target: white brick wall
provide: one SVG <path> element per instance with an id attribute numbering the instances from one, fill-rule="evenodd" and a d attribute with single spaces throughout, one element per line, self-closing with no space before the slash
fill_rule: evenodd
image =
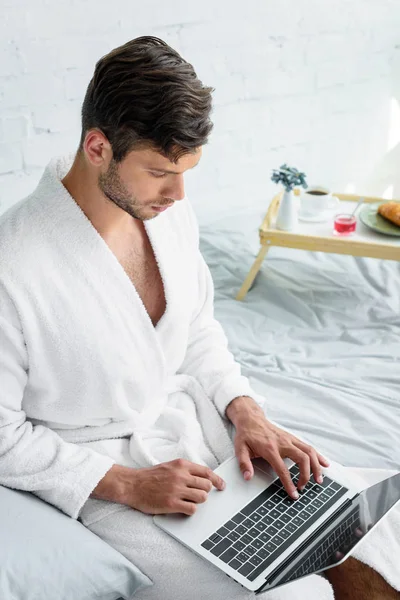
<path id="1" fill-rule="evenodd" d="M 51 156 L 74 150 L 79 142 L 81 101 L 97 60 L 111 49 L 139 35 L 152 34 L 163 38 L 193 64 L 204 83 L 215 87 L 214 131 L 199 168 L 187 175 L 187 190 L 202 221 L 209 221 L 231 210 L 266 206 L 275 189 L 269 179 L 271 169 L 286 161 L 306 171 L 310 182 L 322 182 L 338 190 L 349 187 L 378 194 L 390 185 L 400 198 L 399 145 L 388 152 L 388 140 L 400 140 L 391 128 L 392 97 L 400 99 L 400 5 L 398 0 L 229 0 L 191 2 L 184 0 L 147 0 L 143 3 L 129 1 L 69 0 L 0 0 L 0 213 L 32 190 Z"/>

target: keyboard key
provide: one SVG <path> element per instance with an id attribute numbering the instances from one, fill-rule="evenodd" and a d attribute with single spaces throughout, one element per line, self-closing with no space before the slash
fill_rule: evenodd
<path id="1" fill-rule="evenodd" d="M 268 513 L 268 509 L 264 506 L 261 506 L 257 509 L 257 513 L 261 515 L 262 516 L 266 515 Z"/>
<path id="2" fill-rule="evenodd" d="M 253 546 L 257 549 L 262 548 L 263 546 L 263 542 L 258 538 L 254 540 L 253 539 L 252 546 Z"/>
<path id="3" fill-rule="evenodd" d="M 243 522 L 243 526 L 247 528 L 247 529 L 251 528 L 254 524 L 254 520 L 253 522 L 252 520 L 247 518 Z"/>
<path id="4" fill-rule="evenodd" d="M 238 560 L 242 563 L 246 562 L 248 560 L 250 556 L 247 554 L 243 552 L 241 552 L 236 556 L 237 560 Z"/>
<path id="5" fill-rule="evenodd" d="M 296 517 L 298 513 L 298 511 L 296 511 L 293 507 L 289 509 L 288 509 L 286 513 L 288 515 L 292 518 Z"/>
<path id="6" fill-rule="evenodd" d="M 221 555 L 220 554 L 219 558 L 226 563 L 228 563 L 237 555 L 237 551 L 232 547 L 227 550 Z"/>
<path id="7" fill-rule="evenodd" d="M 255 523 L 256 523 L 261 520 L 262 517 L 256 512 L 257 513 L 252 513 L 250 517 Z"/>
<path id="8" fill-rule="evenodd" d="M 308 520 L 310 518 L 311 514 L 311 513 L 306 510 L 303 510 L 300 514 L 299 512 L 299 517 L 304 520 Z"/>
<path id="9" fill-rule="evenodd" d="M 267 510 L 271 510 L 274 509 L 275 505 L 271 500 L 267 500 L 269 501 L 264 502 L 264 506 Z"/>
<path id="10" fill-rule="evenodd" d="M 271 542 L 277 546 L 279 546 L 282 542 L 283 544 L 284 538 L 279 535 L 275 535 L 271 540 Z"/>
<path id="11" fill-rule="evenodd" d="M 262 522 L 266 523 L 267 525 L 271 525 L 274 521 L 269 515 L 267 515 L 263 517 Z"/>
<path id="12" fill-rule="evenodd" d="M 257 556 L 263 560 L 269 556 L 271 554 L 264 548 L 261 548 L 257 554 Z"/>
<path id="13" fill-rule="evenodd" d="M 291 523 L 290 523 L 286 525 L 285 529 L 291 533 L 293 533 L 297 530 L 296 526 Z"/>
<path id="14" fill-rule="evenodd" d="M 225 538 L 215 546 L 211 550 L 211 554 L 212 552 L 215 556 L 219 556 L 226 550 L 230 547 L 232 543 L 230 539 Z"/>
<path id="15" fill-rule="evenodd" d="M 215 544 L 221 541 L 222 537 L 217 533 L 215 533 L 211 536 L 210 536 L 209 540 Z"/>
<path id="16" fill-rule="evenodd" d="M 250 545 L 246 547 L 245 552 L 251 556 L 257 552 L 257 549 L 252 545 Z"/>
<path id="17" fill-rule="evenodd" d="M 238 572 L 244 576 L 247 576 L 254 570 L 255 566 L 249 562 L 248 562 L 241 567 Z"/>
<path id="18" fill-rule="evenodd" d="M 225 537 L 229 532 L 229 530 L 224 527 L 221 527 L 217 532 L 220 536 Z"/>
<path id="19" fill-rule="evenodd" d="M 317 497 L 317 493 L 313 490 L 312 489 L 310 490 L 306 493 L 309 498 L 314 499 Z"/>
<path id="20" fill-rule="evenodd" d="M 293 500 L 287 496 L 284 499 L 283 497 L 282 504 L 286 507 L 292 507 L 294 503 L 294 500 Z"/>
<path id="21" fill-rule="evenodd" d="M 323 505 L 323 502 L 322 502 L 317 498 L 312 502 L 311 506 L 313 506 L 318 509 L 319 507 L 320 509 Z"/>
<path id="22" fill-rule="evenodd" d="M 258 540 L 259 539 L 264 543 L 265 543 L 269 542 L 272 536 L 268 534 L 265 532 L 264 532 L 259 536 Z"/>
<path id="23" fill-rule="evenodd" d="M 235 530 L 239 535 L 242 535 L 246 533 L 247 529 L 243 525 L 239 525 Z"/>
<path id="24" fill-rule="evenodd" d="M 233 517 L 232 518 L 231 520 L 238 524 L 243 523 L 241 522 L 245 519 L 245 515 L 241 514 L 243 513 L 239 513 Z"/>
<path id="25" fill-rule="evenodd" d="M 258 536 L 260 532 L 254 527 L 248 531 L 248 534 L 252 539 L 258 537 Z"/>
<path id="26" fill-rule="evenodd" d="M 252 556 L 249 562 L 255 566 L 257 566 L 262 563 L 262 559 L 256 555 Z"/>
<path id="27" fill-rule="evenodd" d="M 298 527 L 300 527 L 303 523 L 304 521 L 297 516 L 290 522 L 292 523 Z"/>
<path id="28" fill-rule="evenodd" d="M 265 544 L 264 548 L 271 553 L 275 551 L 273 550 L 276 550 L 276 545 L 271 542 L 267 542 L 269 543 Z"/>
<path id="29" fill-rule="evenodd" d="M 311 513 L 312 514 L 313 514 L 318 510 L 311 504 L 307 507 L 307 511 Z"/>
<path id="30" fill-rule="evenodd" d="M 318 494 L 323 491 L 323 489 L 319 484 L 315 484 L 314 488 L 313 488 L 317 493 Z"/>
<path id="31" fill-rule="evenodd" d="M 228 534 L 227 538 L 234 542 L 238 540 L 240 536 L 236 531 L 233 531 Z"/>
<path id="32" fill-rule="evenodd" d="M 276 520 L 274 524 L 274 528 L 275 527 L 279 530 L 283 528 L 285 525 L 285 521 L 284 523 L 281 517 L 280 519 Z"/>
<path id="33" fill-rule="evenodd" d="M 273 526 L 271 526 L 266 529 L 266 533 L 270 535 L 271 536 L 276 535 L 278 533 L 278 529 Z"/>
<path id="34" fill-rule="evenodd" d="M 280 513 L 274 509 L 275 510 L 270 511 L 269 516 L 273 518 L 274 519 L 278 519 L 280 515 Z"/>
<path id="35" fill-rule="evenodd" d="M 336 491 L 340 490 L 342 486 L 335 482 L 332 482 L 330 486 L 334 491 Z"/>
<path id="36" fill-rule="evenodd" d="M 235 529 L 237 525 L 234 521 L 231 520 L 224 524 L 224 525 L 227 529 L 231 530 Z"/>
<path id="37" fill-rule="evenodd" d="M 229 566 L 235 570 L 238 570 L 242 565 L 242 563 L 235 558 L 229 564 Z"/>
<path id="38" fill-rule="evenodd" d="M 324 492 L 324 494 L 329 495 L 327 496 L 332 497 L 335 493 L 335 491 L 331 488 L 326 488 Z"/>
<path id="39" fill-rule="evenodd" d="M 270 502 L 275 506 L 275 505 L 280 503 L 282 499 L 281 497 L 276 494 L 270 498 Z"/>
<path id="40" fill-rule="evenodd" d="M 279 535 L 285 539 L 286 539 L 291 536 L 290 535 L 290 534 L 286 529 L 279 531 Z"/>
<path id="41" fill-rule="evenodd" d="M 260 521 L 260 522 L 256 524 L 255 528 L 259 531 L 261 532 L 265 530 L 267 527 L 267 525 L 262 521 Z"/>
<path id="42" fill-rule="evenodd" d="M 210 550 L 214 545 L 210 540 L 206 540 L 200 545 L 203 547 L 208 550 Z"/>
<path id="43" fill-rule="evenodd" d="M 330 484 L 332 481 L 329 477 L 325 476 L 323 478 L 323 482 L 320 484 L 319 485 L 323 488 L 327 488 Z"/>
<path id="44" fill-rule="evenodd" d="M 285 514 L 281 515 L 281 516 L 279 520 L 284 522 L 285 524 L 289 522 L 290 522 L 291 519 L 289 515 Z"/>
<path id="45" fill-rule="evenodd" d="M 312 500 L 308 495 L 304 495 L 306 496 L 301 496 L 301 500 L 299 500 L 299 503 L 304 506 L 308 505 Z"/>
<path id="46" fill-rule="evenodd" d="M 242 536 L 241 541 L 246 545 L 252 542 L 252 538 L 247 534 L 246 534 Z"/>
<path id="47" fill-rule="evenodd" d="M 275 510 L 281 514 L 285 512 L 287 508 L 283 502 L 280 502 L 277 506 L 276 504 Z"/>
<path id="48" fill-rule="evenodd" d="M 245 548 L 245 544 L 240 540 L 233 544 L 233 546 L 234 548 L 239 551 L 243 550 Z"/>

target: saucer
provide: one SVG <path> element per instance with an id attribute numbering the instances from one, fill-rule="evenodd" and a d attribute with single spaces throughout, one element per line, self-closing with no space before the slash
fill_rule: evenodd
<path id="1" fill-rule="evenodd" d="M 308 213 L 304 213 L 300 210 L 298 214 L 298 216 L 299 220 L 307 222 L 323 222 L 333 218 L 334 214 L 334 211 L 330 210 L 325 211 L 322 213 L 314 214 Z"/>

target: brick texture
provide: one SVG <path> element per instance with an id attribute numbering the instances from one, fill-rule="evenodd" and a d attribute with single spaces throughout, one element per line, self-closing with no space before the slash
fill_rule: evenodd
<path id="1" fill-rule="evenodd" d="M 200 78 L 215 88 L 213 116 L 215 127 L 199 168 L 187 176 L 187 189 L 201 220 L 205 221 L 235 209 L 266 206 L 275 190 L 270 180 L 270 170 L 287 161 L 306 171 L 309 181 L 322 182 L 337 189 L 362 187 L 388 153 L 388 138 L 397 140 L 392 128 L 393 99 L 400 96 L 400 37 L 398 31 L 400 4 L 397 0 L 258 0 L 246 3 L 239 0 L 202 1 L 172 0 L 168 3 L 152 0 L 140 4 L 122 0 L 109 3 L 93 0 L 53 3 L 48 0 L 3 0 L 0 30 L 0 213 L 34 188 L 49 158 L 75 149 L 79 140 L 81 102 L 97 60 L 113 48 L 139 35 L 152 34 L 163 38 L 193 64 Z"/>

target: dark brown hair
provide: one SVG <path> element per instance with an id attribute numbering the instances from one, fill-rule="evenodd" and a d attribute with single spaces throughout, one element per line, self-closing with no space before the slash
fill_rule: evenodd
<path id="1" fill-rule="evenodd" d="M 99 128 L 111 143 L 114 161 L 119 162 L 134 148 L 150 147 L 160 152 L 175 162 L 184 154 L 191 152 L 206 143 L 213 126 L 210 117 L 213 88 L 204 86 L 197 76 L 192 65 L 187 62 L 173 49 L 160 38 L 149 36 L 143 36 L 132 40 L 103 56 L 96 64 L 94 74 L 89 84 L 82 107 L 82 131 L 79 149 L 81 152 L 87 131 L 92 128 Z"/>

